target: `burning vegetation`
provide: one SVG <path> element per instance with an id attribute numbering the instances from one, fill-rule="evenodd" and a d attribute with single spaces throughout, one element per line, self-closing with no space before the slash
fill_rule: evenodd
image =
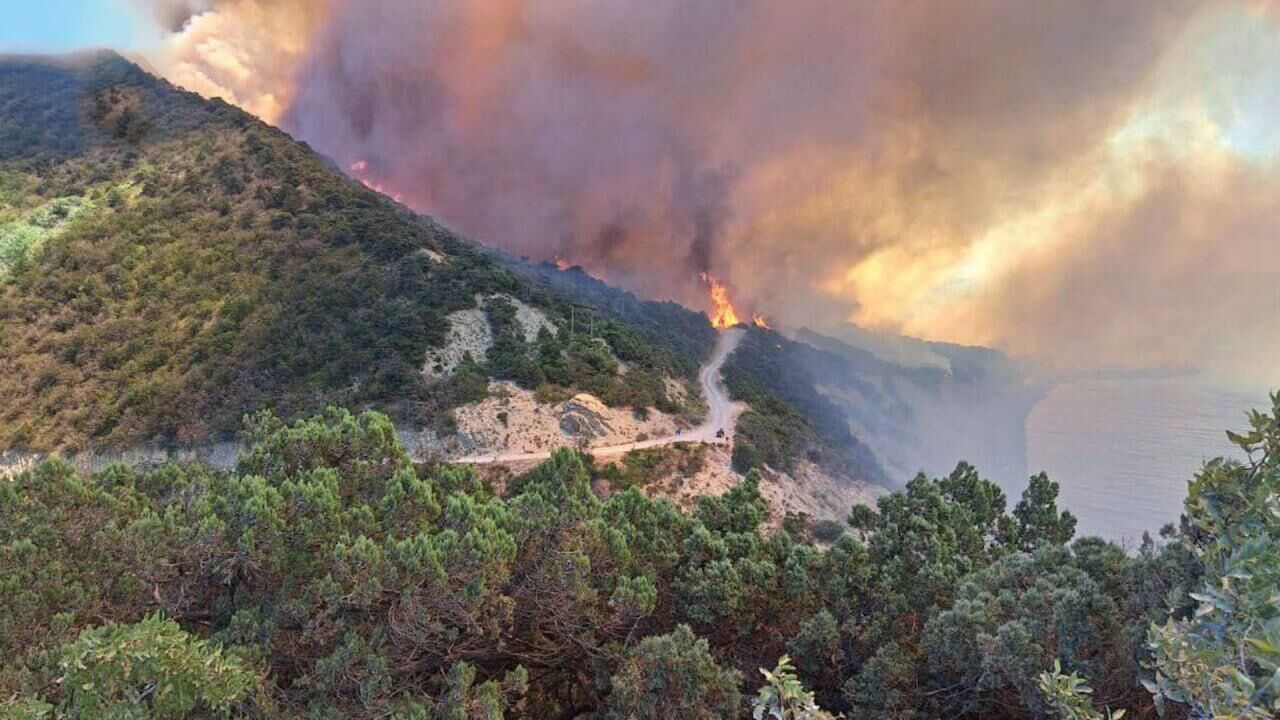
<path id="1" fill-rule="evenodd" d="M 729 298 L 728 291 L 724 284 L 705 271 L 699 275 L 708 288 L 710 293 L 711 307 L 708 313 L 713 327 L 717 329 L 721 329 L 733 327 L 743 322 L 738 312 Z M 750 315 L 752 324 L 763 329 L 773 329 L 767 319 L 761 314 L 753 312 Z"/>
<path id="2" fill-rule="evenodd" d="M 403 198 L 401 194 L 385 188 L 382 183 L 369 176 L 368 171 L 368 162 L 364 160 L 358 160 L 349 166 L 350 172 L 366 187 L 376 192 L 384 194 L 390 197 L 397 202 L 403 202 Z"/>
<path id="3" fill-rule="evenodd" d="M 739 315 L 729 299 L 727 289 L 713 276 L 703 271 L 701 275 L 702 280 L 708 285 L 712 306 L 709 316 L 713 327 L 719 329 L 733 327 L 740 323 Z"/>
<path id="4" fill-rule="evenodd" d="M 701 276 L 712 294 L 712 305 L 708 314 L 712 320 L 712 327 L 717 329 L 730 328 L 742 322 L 732 302 L 728 297 L 728 289 L 710 273 L 701 273 Z M 769 327 L 764 321 L 763 315 L 751 315 L 753 322 L 763 328 Z"/>

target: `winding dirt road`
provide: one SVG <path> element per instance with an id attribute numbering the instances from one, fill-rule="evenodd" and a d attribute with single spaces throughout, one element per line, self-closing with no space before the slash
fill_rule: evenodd
<path id="1" fill-rule="evenodd" d="M 594 457 L 604 457 L 621 455 L 634 450 L 668 445 L 680 442 L 705 442 L 711 444 L 728 444 L 732 435 L 734 424 L 741 407 L 731 401 L 720 377 L 724 362 L 741 341 L 746 332 L 738 327 L 719 331 L 716 347 L 711 357 L 699 372 L 699 382 L 708 408 L 707 417 L 702 424 L 678 434 L 648 440 L 587 449 Z M 458 458 L 450 462 L 473 464 L 497 464 L 511 462 L 544 460 L 550 457 L 551 451 L 534 452 L 503 452 L 479 454 Z M 723 437 L 716 436 L 723 430 Z"/>

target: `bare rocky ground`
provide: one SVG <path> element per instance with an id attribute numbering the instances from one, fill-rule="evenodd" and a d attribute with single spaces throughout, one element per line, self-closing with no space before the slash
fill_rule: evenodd
<path id="1" fill-rule="evenodd" d="M 544 404 L 537 401 L 533 392 L 521 389 L 512 383 L 503 381 L 489 384 L 490 396 L 481 402 L 455 409 L 454 414 L 460 441 L 477 455 L 488 452 L 523 453 L 548 451 L 557 447 L 570 446 L 588 450 L 594 447 L 612 446 L 676 434 L 682 425 L 676 417 L 651 409 L 646 419 L 640 419 L 630 408 L 610 408 L 592 395 L 580 394 L 560 403 Z"/>
<path id="2" fill-rule="evenodd" d="M 787 513 L 805 513 L 817 520 L 844 521 L 853 505 L 874 503 L 876 498 L 887 491 L 879 486 L 836 478 L 808 461 L 799 461 L 794 472 L 789 474 L 766 468 L 762 473 L 761 492 L 769 507 L 768 526 L 778 527 Z M 675 475 L 656 479 L 643 489 L 647 492 L 667 497 L 686 509 L 693 508 L 698 497 L 722 494 L 743 479 L 731 468 L 730 449 L 726 446 L 710 446 L 707 451 L 705 467 L 695 475 L 686 477 Z"/>
<path id="3" fill-rule="evenodd" d="M 488 350 L 492 343 L 492 333 L 487 317 L 481 308 L 473 308 L 452 313 L 447 316 L 450 323 L 450 328 L 445 345 L 429 352 L 423 370 L 424 374 L 434 378 L 440 378 L 450 375 L 468 354 L 478 363 L 485 362 Z"/>
<path id="4" fill-rule="evenodd" d="M 447 316 L 450 323 L 450 328 L 445 344 L 441 347 L 429 351 L 422 372 L 430 378 L 442 378 L 453 372 L 468 353 L 477 363 L 483 363 L 493 342 L 492 332 L 483 306 L 488 297 L 476 295 L 478 307 L 451 313 Z M 515 306 L 517 321 L 527 342 L 534 342 L 543 327 L 553 334 L 558 330 L 543 312 L 514 298 L 503 296 Z"/>
<path id="5" fill-rule="evenodd" d="M 643 421 L 628 408 L 609 408 L 591 395 L 581 394 L 561 403 L 540 404 L 533 393 L 506 382 L 492 383 L 487 400 L 454 410 L 459 442 L 468 449 L 465 461 L 477 464 L 487 476 L 501 484 L 502 479 L 533 467 L 557 447 L 571 446 L 594 454 L 598 463 L 618 461 L 633 447 L 666 448 L 678 442 L 700 442 L 708 445 L 702 469 L 693 474 L 670 471 L 661 477 L 647 478 L 641 486 L 645 492 L 668 497 L 683 507 L 691 508 L 700 496 L 721 494 L 743 479 L 731 466 L 732 431 L 742 406 L 730 401 L 719 378 L 719 367 L 740 337 L 726 332 L 719 347 L 699 377 L 704 402 L 708 405 L 708 418 L 694 429 L 678 418 L 651 410 Z M 769 524 L 776 528 L 788 513 L 804 513 L 817 520 L 844 521 L 853 505 L 872 502 L 884 490 L 877 486 L 834 477 L 812 463 L 800 460 L 790 473 L 766 468 L 762 474 L 761 492 L 770 507 Z"/>

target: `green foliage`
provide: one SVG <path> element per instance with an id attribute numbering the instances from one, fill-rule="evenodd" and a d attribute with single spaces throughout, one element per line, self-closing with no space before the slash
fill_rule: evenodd
<path id="1" fill-rule="evenodd" d="M 608 482 L 613 489 L 650 486 L 660 480 L 671 477 L 687 478 L 695 475 L 703 469 L 706 462 L 707 446 L 699 443 L 675 443 L 671 445 L 628 451 L 619 462 L 606 464 L 597 471 L 597 475 Z"/>
<path id="2" fill-rule="evenodd" d="M 738 673 L 720 667 L 715 661 L 705 640 L 697 637 L 688 626 L 680 625 L 670 634 L 645 638 L 624 658 L 618 671 L 613 677 L 607 717 L 629 720 L 662 720 L 668 718 L 686 718 L 690 720 L 714 720 L 738 715 L 740 701 Z"/>
<path id="3" fill-rule="evenodd" d="M 1184 543 L 1204 568 L 1203 585 L 1190 596 L 1198 603 L 1192 618 L 1170 618 L 1162 624 L 1152 622 L 1147 639 L 1154 676 L 1147 684 L 1161 707 L 1170 702 L 1189 705 L 1193 713 L 1220 718 L 1272 718 L 1280 711 L 1280 535 L 1280 395 L 1273 395 L 1271 413 L 1251 412 L 1248 434 L 1228 433 L 1230 439 L 1249 455 L 1248 463 L 1219 460 L 1210 461 L 1190 484 L 1184 512 Z"/>
<path id="4" fill-rule="evenodd" d="M 452 666 L 444 677 L 442 692 L 438 698 L 416 698 L 405 702 L 404 706 L 391 714 L 392 720 L 502 720 L 509 713 L 519 715 L 523 707 L 523 697 L 528 688 L 528 673 L 520 667 L 499 679 L 476 683 L 477 670 L 468 663 L 462 662 Z"/>
<path id="5" fill-rule="evenodd" d="M 780 470 L 791 470 L 797 460 L 806 459 L 836 472 L 883 484 L 889 482 L 871 451 L 850 433 L 847 419 L 835 404 L 817 391 L 813 380 L 792 354 L 792 344 L 771 331 L 752 330 L 726 362 L 723 372 L 726 385 L 733 399 L 748 403 L 752 408 L 738 417 L 732 465 L 739 473 L 767 465 Z"/>
<path id="6" fill-rule="evenodd" d="M 0 323 L 7 329 L 0 360 L 9 370 L 0 377 L 0 391 L 11 400 L 0 413 L 0 447 L 109 446 L 143 441 L 190 442 L 232 432 L 241 414 L 269 405 L 285 415 L 322 408 L 330 400 L 358 404 L 422 398 L 425 388 L 419 370 L 427 348 L 444 340 L 445 314 L 469 303 L 473 293 L 511 287 L 515 279 L 449 236 L 346 178 L 323 159 L 279 132 L 228 106 L 173 89 L 117 57 L 104 55 L 79 64 L 0 63 L 0 109 L 0 125 L 31 111 L 24 103 L 45 104 L 76 141 L 51 144 L 26 132 L 26 148 L 0 154 L 0 169 L 27 179 L 24 194 L 0 197 L 13 219 L 0 223 L 0 264 L 8 268 L 0 285 Z M 451 263 L 435 263 L 423 251 L 451 251 Z"/>
<path id="7" fill-rule="evenodd" d="M 494 378 L 514 380 L 521 388 L 534 389 L 546 381 L 546 376 L 532 355 L 532 349 L 525 340 L 522 329 L 516 318 L 516 307 L 508 298 L 498 296 L 487 300 L 485 307 L 494 342 L 488 351 L 490 372 Z"/>
<path id="8" fill-rule="evenodd" d="M 1076 518 L 1068 511 L 1057 512 L 1058 484 L 1050 480 L 1046 474 L 1041 473 L 1031 477 L 1021 499 L 1012 512 L 1016 525 L 1009 526 L 1007 543 L 1015 544 L 1024 551 L 1031 552 L 1043 545 L 1060 545 L 1069 541 L 1075 534 Z"/>
<path id="9" fill-rule="evenodd" d="M 193 638 L 172 621 L 154 614 L 132 625 L 108 625 L 83 631 L 75 643 L 63 649 L 59 682 L 61 699 L 54 714 L 59 718 L 101 718 L 105 720 L 176 720 L 202 711 L 229 717 L 236 709 L 247 710 L 246 703 L 258 692 L 260 677 L 239 660 L 224 655 L 221 649 L 203 640 Z"/>
<path id="10" fill-rule="evenodd" d="M 63 226 L 80 217 L 90 215 L 97 205 L 91 200 L 76 196 L 56 198 L 25 213 L 15 213 L 25 198 L 9 198 L 3 203 L 9 206 L 11 212 L 0 214 L 0 282 L 8 275 L 13 267 L 21 267 L 28 255 L 38 250 L 41 244 L 56 236 Z M 3 221 L 3 214 L 16 215 L 13 220 Z"/>
<path id="11" fill-rule="evenodd" d="M 815 702 L 813 693 L 806 690 L 795 674 L 789 656 L 783 655 L 778 661 L 774 671 L 760 669 L 766 680 L 751 704 L 753 720 L 834 720 L 834 716 L 821 709 Z"/>
<path id="12" fill-rule="evenodd" d="M 528 283 L 532 293 L 526 300 L 537 299 L 539 306 L 550 308 L 562 321 L 574 314 L 577 318 L 576 330 L 585 335 L 594 323 L 595 334 L 605 340 L 616 358 L 635 368 L 644 368 L 660 376 L 680 378 L 695 382 L 699 367 L 712 350 L 716 335 L 704 314 L 692 312 L 673 302 L 640 301 L 631 293 L 612 287 L 576 268 L 563 271 L 551 263 L 537 263 L 497 253 L 497 259 Z M 583 310 L 583 304 L 596 310 Z M 580 306 L 571 311 L 571 304 Z"/>
<path id="13" fill-rule="evenodd" d="M 1121 720 L 1127 712 L 1123 709 L 1113 711 L 1109 709 L 1104 713 L 1096 710 L 1091 701 L 1092 689 L 1077 673 L 1063 674 L 1059 661 L 1055 660 L 1052 670 L 1042 673 L 1038 679 L 1039 688 L 1047 704 L 1057 716 L 1063 720 Z"/>
<path id="14" fill-rule="evenodd" d="M 1037 669 L 1061 662 L 1094 677 L 1108 677 L 1109 671 L 1129 669 L 1127 686 L 1136 686 L 1132 645 L 1124 643 L 1117 601 L 1076 565 L 1071 552 L 1060 545 L 1046 545 L 1033 556 L 1019 552 L 1002 557 L 962 582 L 950 607 L 932 616 L 924 628 L 923 643 L 931 674 L 945 691 L 933 696 L 949 713 L 991 715 L 999 708 L 1021 705 L 1030 715 L 1043 713 L 1041 690 L 1037 683 Z"/>
<path id="15" fill-rule="evenodd" d="M 814 540 L 820 542 L 829 544 L 835 542 L 846 530 L 844 524 L 833 520 L 820 520 L 812 523 L 809 529 L 809 533 Z"/>
<path id="16" fill-rule="evenodd" d="M 782 403 L 771 400 L 764 400 L 765 405 L 759 410 L 749 410 L 740 414 L 735 430 L 735 443 L 733 455 L 733 468 L 742 473 L 767 465 L 784 471 L 793 469 L 796 460 L 803 457 L 816 439 L 798 412 Z"/>
<path id="17" fill-rule="evenodd" d="M 920 684 L 917 659 L 897 642 L 889 642 L 875 650 L 859 671 L 846 682 L 844 690 L 848 704 L 867 716 L 892 720 L 911 720 L 917 717 L 916 708 L 919 702 Z"/>
<path id="18" fill-rule="evenodd" d="M 602 498 L 595 494 L 587 456 L 567 450 L 506 484 L 500 497 L 470 467 L 414 467 L 384 414 L 334 409 L 291 423 L 265 412 L 245 418 L 244 436 L 252 445 L 232 472 L 174 464 L 140 471 L 117 465 L 87 477 L 64 461 L 52 459 L 0 485 L 0 692 L 6 717 L 167 717 L 222 714 L 298 718 L 743 717 L 742 695 L 753 696 L 759 717 L 997 718 L 1102 717 L 1107 706 L 1148 717 L 1156 707 L 1137 684 L 1143 662 L 1151 668 L 1151 687 L 1167 710 L 1245 718 L 1270 717 L 1275 576 L 1276 413 L 1254 417 L 1256 431 L 1241 439 L 1254 456 L 1249 464 L 1212 461 L 1193 483 L 1180 540 L 1161 547 L 1149 540 L 1132 554 L 1094 537 L 1068 543 L 1070 525 L 1047 478 L 1033 479 L 1010 514 L 1002 491 L 963 462 L 947 477 L 917 479 L 849 517 L 857 532 L 834 535 L 824 550 L 805 542 L 803 521 L 770 530 L 757 472 L 719 497 L 701 498 L 690 514 L 628 482 Z M 637 477 L 664 463 L 642 454 L 633 469 Z M 751 678 L 782 655 L 795 656 L 764 676 L 763 688 Z"/>
<path id="19" fill-rule="evenodd" d="M 972 466 L 962 462 L 949 476 L 931 480 L 921 474 L 908 483 L 904 492 L 888 494 L 878 499 L 869 548 L 882 586 L 889 592 L 883 601 L 894 614 L 918 614 L 935 605 L 944 605 L 949 602 L 957 584 L 967 574 L 979 569 L 999 553 L 996 539 L 1005 508 L 1005 495 L 996 484 L 981 477 Z"/>

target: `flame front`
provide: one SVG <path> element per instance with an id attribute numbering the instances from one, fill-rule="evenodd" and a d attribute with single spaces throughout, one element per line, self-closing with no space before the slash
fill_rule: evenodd
<path id="1" fill-rule="evenodd" d="M 402 195 L 385 189 L 381 183 L 368 176 L 368 162 L 364 160 L 358 160 L 350 165 L 350 170 L 364 186 L 376 192 L 387 195 L 397 202 L 402 202 Z"/>
<path id="2" fill-rule="evenodd" d="M 715 278 L 704 271 L 700 276 L 709 287 L 713 309 L 710 319 L 713 328 L 728 328 L 740 324 L 740 319 L 728 296 L 726 288 Z"/>
<path id="3" fill-rule="evenodd" d="M 764 316 L 757 313 L 752 313 L 752 321 L 755 326 L 764 329 L 772 329 L 772 327 Z"/>

